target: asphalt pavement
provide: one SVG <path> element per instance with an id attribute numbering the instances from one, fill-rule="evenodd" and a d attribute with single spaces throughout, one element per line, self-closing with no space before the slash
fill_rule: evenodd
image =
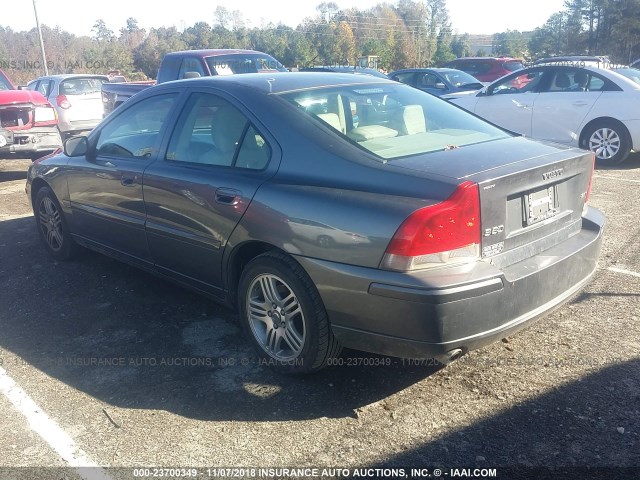
<path id="1" fill-rule="evenodd" d="M 306 378 L 284 377 L 261 365 L 241 335 L 236 313 L 175 285 L 93 252 L 85 252 L 73 262 L 55 262 L 40 244 L 24 190 L 28 160 L 0 160 L 0 478 L 82 478 L 191 477 L 195 468 L 198 478 L 258 477 L 262 467 L 265 478 L 292 478 L 270 468 L 346 468 L 351 477 L 358 467 L 379 478 L 414 467 L 431 479 L 439 467 L 441 476 L 455 477 L 460 468 L 470 468 L 471 477 L 524 478 L 566 478 L 574 474 L 582 478 L 640 478 L 640 188 L 640 154 L 635 154 L 622 167 L 596 170 L 590 204 L 603 210 L 608 220 L 599 270 L 584 292 L 564 307 L 510 338 L 471 353 L 447 367 L 347 351 L 340 364 Z M 326 476 L 341 477 L 345 472 L 332 471 Z"/>

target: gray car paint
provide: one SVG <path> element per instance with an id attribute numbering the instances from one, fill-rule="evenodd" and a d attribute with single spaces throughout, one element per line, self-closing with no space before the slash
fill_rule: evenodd
<path id="1" fill-rule="evenodd" d="M 333 133 L 331 129 L 308 119 L 276 94 L 296 88 L 312 88 L 331 83 L 374 85 L 385 80 L 347 75 L 279 74 L 276 81 L 257 74 L 181 81 L 150 88 L 132 100 L 131 106 L 149 96 L 168 91 L 198 88 L 221 94 L 232 100 L 276 147 L 270 164 L 264 172 L 253 172 L 244 178 L 212 168 L 210 175 L 200 169 L 170 167 L 162 160 L 168 139 L 166 135 L 157 157 L 142 169 L 144 198 L 132 199 L 131 210 L 140 213 L 139 205 L 145 204 L 145 223 L 137 225 L 135 242 L 142 246 L 144 238 L 151 239 L 149 256 L 118 242 L 131 231 L 115 228 L 103 230 L 103 238 L 88 238 L 97 232 L 75 231 L 80 242 L 173 279 L 233 305 L 239 256 L 274 247 L 290 254 L 305 268 L 320 291 L 337 333 L 345 345 L 383 353 L 402 354 L 402 348 L 394 349 L 373 340 L 369 333 L 441 344 L 438 348 L 425 348 L 421 354 L 439 353 L 461 335 L 494 330 L 524 309 L 536 310 L 541 302 L 551 308 L 567 298 L 554 302 L 553 288 L 573 290 L 592 274 L 599 251 L 603 219 L 594 213 L 591 220 L 581 217 L 592 164 L 590 153 L 517 137 L 383 162 Z M 483 244 L 504 242 L 504 251 L 471 265 L 410 273 L 388 272 L 378 269 L 387 245 L 402 221 L 416 209 L 445 200 L 464 179 L 479 183 L 483 228 L 505 224 L 506 210 L 514 207 L 513 199 L 550 182 L 544 175 L 562 169 L 563 181 L 558 194 L 565 200 L 565 211 L 549 220 L 533 226 L 505 225 L 504 231 L 492 238 L 483 238 Z M 334 229 L 352 232 L 368 240 L 357 245 L 337 244 L 327 248 L 295 236 L 287 223 L 292 219 L 310 219 Z M 409 297 L 390 298 L 390 288 L 417 288 L 416 295 L 462 285 L 472 285 L 463 304 L 458 297 L 444 306 L 417 309 Z M 86 160 L 59 155 L 34 165 L 29 174 L 28 188 L 47 181 L 53 170 L 72 184 L 79 169 L 91 168 Z M 186 229 L 169 232 L 157 227 L 162 221 L 157 211 L 162 205 L 183 206 L 179 213 L 186 222 L 209 217 L 212 234 L 195 236 Z M 574 265 L 579 250 L 588 251 L 575 275 L 546 286 L 531 273 L 548 265 Z M 220 187 L 241 191 L 241 211 L 230 212 L 210 202 L 210 194 Z M 69 191 L 88 192 L 98 189 L 106 198 L 113 193 L 94 172 Z M 68 207 L 69 194 L 63 182 L 51 182 L 57 196 Z M 185 189 L 204 199 L 202 203 L 179 200 L 179 192 Z M 496 300 L 514 304 L 499 315 L 492 313 Z M 465 324 L 463 319 L 473 317 L 476 307 L 485 313 L 481 321 Z M 531 292 L 531 299 L 516 301 L 508 292 Z M 553 278 L 559 271 L 546 269 L 546 278 Z M 100 125 L 89 138 L 89 144 L 99 135 Z M 116 169 L 110 173 L 116 177 L 126 174 Z M 72 229 L 81 228 L 72 217 Z M 179 244 L 189 244 L 194 248 L 180 248 Z M 459 319 L 447 325 L 448 317 Z M 500 297 L 487 295 L 499 291 Z M 486 280 L 494 282 L 486 289 Z"/>

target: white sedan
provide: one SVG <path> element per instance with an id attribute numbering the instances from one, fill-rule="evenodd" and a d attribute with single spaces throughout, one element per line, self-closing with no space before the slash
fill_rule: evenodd
<path id="1" fill-rule="evenodd" d="M 546 140 L 589 149 L 594 152 L 598 163 L 611 165 L 623 162 L 632 150 L 640 150 L 640 84 L 612 70 L 588 66 L 582 67 L 555 65 L 543 65 L 519 70 L 496 81 L 476 93 L 465 95 L 452 94 L 444 98 L 506 129 L 537 139 Z"/>

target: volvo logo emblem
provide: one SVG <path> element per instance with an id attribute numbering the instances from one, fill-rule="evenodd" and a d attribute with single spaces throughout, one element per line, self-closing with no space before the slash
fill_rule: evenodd
<path id="1" fill-rule="evenodd" d="M 543 173 L 542 176 L 543 180 L 547 180 L 561 176 L 563 173 L 563 168 L 560 168 L 555 170 L 548 172 Z"/>

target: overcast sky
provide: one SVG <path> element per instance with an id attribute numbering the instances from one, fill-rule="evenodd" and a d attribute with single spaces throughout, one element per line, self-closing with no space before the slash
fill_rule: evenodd
<path id="1" fill-rule="evenodd" d="M 315 7 L 323 0 L 289 0 L 281 2 L 267 2 L 263 0 L 234 0 L 230 2 L 213 2 L 198 0 L 180 0 L 174 3 L 163 3 L 156 0 L 109 0 L 79 3 L 62 0 L 36 0 L 40 23 L 52 27 L 59 25 L 62 29 L 78 35 L 91 35 L 92 28 L 98 19 L 103 19 L 111 30 L 117 33 L 126 23 L 127 18 L 134 17 L 142 28 L 165 26 L 174 26 L 181 30 L 199 21 L 212 23 L 214 10 L 218 4 L 224 6 L 229 10 L 239 10 L 252 26 L 259 26 L 271 22 L 276 23 L 280 22 L 293 27 L 297 26 L 303 19 L 316 13 Z M 543 25 L 552 14 L 562 10 L 565 0 L 538 0 L 534 2 L 517 0 L 446 0 L 453 28 L 460 33 L 489 34 L 509 30 L 527 31 Z M 15 31 L 29 30 L 35 26 L 35 20 L 32 0 L 4 0 L 11 3 L 11 8 L 4 8 L 0 21 L 0 26 L 10 27 Z M 344 9 L 356 6 L 362 10 L 382 2 L 382 0 L 335 0 L 339 7 Z"/>

